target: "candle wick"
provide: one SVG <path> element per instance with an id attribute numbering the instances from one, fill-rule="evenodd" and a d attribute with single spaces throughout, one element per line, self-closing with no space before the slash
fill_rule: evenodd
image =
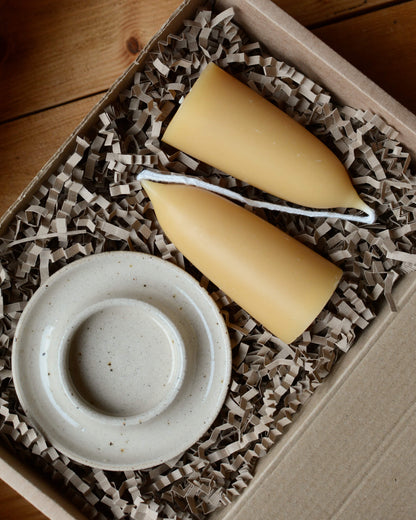
<path id="1" fill-rule="evenodd" d="M 283 212 L 287 214 L 294 214 L 314 218 L 335 218 L 365 224 L 373 224 L 377 218 L 374 210 L 364 203 L 360 209 L 367 215 L 353 215 L 346 213 L 341 213 L 332 211 L 318 210 L 310 210 L 302 208 L 296 208 L 268 202 L 257 200 L 247 198 L 231 190 L 203 181 L 196 177 L 158 172 L 153 170 L 145 169 L 136 176 L 137 181 L 148 180 L 158 182 L 180 184 L 190 185 L 211 191 L 255 208 L 260 208 Z"/>

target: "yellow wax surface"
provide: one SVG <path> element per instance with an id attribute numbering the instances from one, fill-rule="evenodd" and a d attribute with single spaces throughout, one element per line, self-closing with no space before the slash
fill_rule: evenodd
<path id="1" fill-rule="evenodd" d="M 247 210 L 220 196 L 204 189 L 183 185 L 157 183 L 145 180 L 141 182 L 153 204 L 159 222 L 167 236 L 176 246 L 199 270 L 270 331 L 288 343 L 297 338 L 311 323 L 323 308 L 335 289 L 343 272 L 336 266 L 293 238 Z"/>
<path id="2" fill-rule="evenodd" d="M 365 210 L 366 206 L 353 187 L 347 171 L 332 151 L 311 133 L 281 110 L 211 62 L 201 74 L 168 126 L 162 140 L 186 153 L 271 194 L 300 205 L 318 208 L 348 207 Z"/>

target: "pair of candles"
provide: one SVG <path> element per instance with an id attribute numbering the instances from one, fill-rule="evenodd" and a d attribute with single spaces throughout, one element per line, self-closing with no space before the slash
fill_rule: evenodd
<path id="1" fill-rule="evenodd" d="M 158 183 L 143 179 L 142 184 L 151 200 L 158 219 L 165 233 L 181 252 L 204 274 L 275 335 L 288 343 L 293 341 L 309 326 L 325 305 L 338 284 L 343 272 L 339 268 L 290 236 L 247 210 L 214 193 L 192 186 Z M 283 112 L 211 62 L 201 74 L 170 123 L 163 137 L 163 141 L 231 175 L 279 197 L 301 205 L 318 208 L 349 207 L 368 212 L 369 208 L 358 196 L 343 165 L 323 143 Z"/>

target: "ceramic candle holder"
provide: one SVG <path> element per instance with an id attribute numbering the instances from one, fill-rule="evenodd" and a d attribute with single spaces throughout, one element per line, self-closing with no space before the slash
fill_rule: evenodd
<path id="1" fill-rule="evenodd" d="M 231 347 L 226 325 L 214 301 L 192 276 L 173 264 L 148 254 L 128 252 L 111 252 L 86 257 L 60 269 L 39 288 L 29 301 L 18 323 L 13 346 L 12 361 L 13 379 L 20 403 L 31 422 L 55 448 L 79 463 L 110 470 L 127 470 L 148 468 L 175 458 L 197 441 L 205 432 L 217 415 L 225 399 L 231 375 Z"/>
<path id="2" fill-rule="evenodd" d="M 160 414 L 173 402 L 179 391 L 184 379 L 186 367 L 186 353 L 182 336 L 172 320 L 158 308 L 143 301 L 124 298 L 111 298 L 88 307 L 70 323 L 63 337 L 58 354 L 59 373 L 67 395 L 74 405 L 89 415 L 99 415 L 102 421 L 116 424 L 145 422 Z"/>

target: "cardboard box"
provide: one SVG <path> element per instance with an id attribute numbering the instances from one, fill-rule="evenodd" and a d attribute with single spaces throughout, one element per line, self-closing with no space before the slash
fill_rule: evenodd
<path id="1" fill-rule="evenodd" d="M 247 520 L 253 518 L 294 520 L 331 518 L 342 519 L 414 519 L 416 512 L 416 379 L 414 375 L 416 356 L 413 339 L 416 333 L 416 319 L 413 312 L 416 302 L 416 275 L 410 274 L 401 281 L 394 294 L 400 312 L 394 313 L 385 306 L 370 327 L 362 334 L 352 350 L 345 355 L 324 383 L 315 393 L 279 442 L 258 465 L 255 477 L 243 494 L 233 504 L 213 515 L 214 519 Z M 274 56 L 285 60 L 336 95 L 340 102 L 371 111 L 379 115 L 399 132 L 398 139 L 416 155 L 416 117 L 399 104 L 304 28 L 268 0 L 218 0 L 218 8 L 235 7 L 236 20 L 254 39 L 262 42 Z M 76 134 L 85 134 L 99 113 L 131 79 L 157 41 L 178 30 L 183 20 L 190 17 L 201 2 L 197 0 L 189 0 L 173 15 L 146 47 L 137 62 L 128 69 L 52 158 L 1 220 L 1 230 L 5 229 L 13 216 L 73 146 Z M 48 516 L 56 519 L 83 517 L 38 474 L 12 457 L 4 447 L 0 446 L 0 476 Z"/>

